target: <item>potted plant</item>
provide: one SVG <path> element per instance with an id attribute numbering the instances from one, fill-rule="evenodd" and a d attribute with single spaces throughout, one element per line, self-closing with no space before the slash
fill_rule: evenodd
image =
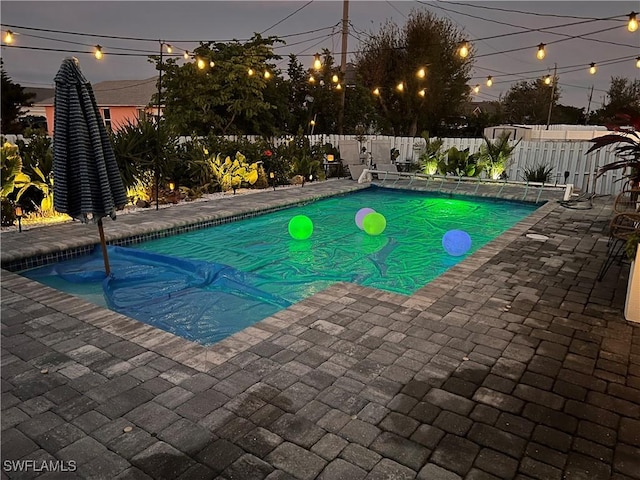
<path id="1" fill-rule="evenodd" d="M 637 189 L 640 185 L 640 133 L 640 117 L 619 114 L 615 116 L 627 126 L 608 127 L 615 132 L 591 140 L 594 144 L 587 152 L 587 154 L 604 147 L 615 144 L 614 152 L 620 159 L 600 167 L 597 177 L 608 171 L 621 169 L 625 170 L 623 177 L 627 179 L 632 189 Z M 640 241 L 640 229 L 629 237 L 625 245 L 625 250 L 631 263 L 625 307 L 625 318 L 630 321 L 640 322 L 640 257 L 638 245 Z"/>
<path id="2" fill-rule="evenodd" d="M 630 236 L 625 245 L 625 249 L 627 256 L 631 263 L 624 314 L 627 320 L 640 323 L 640 250 L 639 246 L 640 242 L 640 230 Z"/>

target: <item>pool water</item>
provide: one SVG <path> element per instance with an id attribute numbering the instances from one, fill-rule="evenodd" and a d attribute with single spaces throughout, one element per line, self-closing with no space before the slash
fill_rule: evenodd
<path id="1" fill-rule="evenodd" d="M 390 189 L 369 188 L 351 194 L 334 197 L 243 220 L 178 235 L 145 242 L 130 248 L 110 247 L 112 276 L 103 282 L 103 268 L 100 254 L 26 272 L 23 275 L 185 337 L 206 344 L 214 343 L 260 320 L 337 282 L 350 282 L 401 294 L 410 295 L 534 211 L 538 206 L 523 203 Z M 364 207 L 372 208 L 386 218 L 386 228 L 380 236 L 371 236 L 359 229 L 355 222 L 355 212 Z M 452 229 L 467 231 L 472 240 L 472 247 L 464 256 L 450 256 L 442 247 L 443 234 Z M 288 222 L 294 215 L 306 215 L 313 221 L 313 233 L 308 240 L 295 240 L 288 233 Z"/>

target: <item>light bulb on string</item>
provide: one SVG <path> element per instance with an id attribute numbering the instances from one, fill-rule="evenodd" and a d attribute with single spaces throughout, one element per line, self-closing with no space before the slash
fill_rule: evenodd
<path id="1" fill-rule="evenodd" d="M 342 85 L 339 83 L 338 83 L 335 88 L 339 91 L 342 90 Z"/>
<path id="2" fill-rule="evenodd" d="M 310 76 L 309 79 L 309 83 L 313 84 L 317 81 L 316 80 L 314 76 Z"/>
<path id="3" fill-rule="evenodd" d="M 187 60 L 191 57 L 190 56 L 188 50 L 185 50 L 184 54 L 183 55 L 184 59 Z"/>
<path id="4" fill-rule="evenodd" d="M 334 74 L 332 77 L 332 81 L 333 83 L 337 83 L 339 82 L 339 78 L 337 74 Z"/>
<path id="5" fill-rule="evenodd" d="M 550 85 L 551 83 L 551 79 L 550 75 L 546 75 L 544 78 L 544 81 L 545 85 Z"/>
<path id="6" fill-rule="evenodd" d="M 426 71 L 424 67 L 421 67 L 417 72 L 417 77 L 423 79 L 421 78 L 425 78 L 426 74 Z"/>
<path id="7" fill-rule="evenodd" d="M 595 63 L 591 63 L 590 65 L 589 72 L 591 75 L 595 74 L 597 70 L 596 64 Z"/>
<path id="8" fill-rule="evenodd" d="M 380 91 L 379 87 L 377 87 L 372 91 L 373 95 L 378 96 L 380 95 Z"/>
<path id="9" fill-rule="evenodd" d="M 540 43 L 538 46 L 538 50 L 536 56 L 539 60 L 540 60 L 544 59 L 546 55 L 545 48 L 546 45 L 544 43 Z"/>
<path id="10" fill-rule="evenodd" d="M 493 85 L 493 81 L 492 76 L 488 76 L 487 79 L 486 84 L 489 88 L 490 87 Z"/>
<path id="11" fill-rule="evenodd" d="M 404 84 L 403 82 L 399 82 L 396 87 L 396 90 L 400 92 L 403 92 L 404 90 Z"/>
<path id="12" fill-rule="evenodd" d="M 254 75 L 254 71 L 250 66 L 247 71 L 248 76 L 252 76 Z"/>
<path id="13" fill-rule="evenodd" d="M 473 92 L 477 94 L 479 93 L 480 89 L 480 85 L 478 84 L 473 88 Z"/>
<path id="14" fill-rule="evenodd" d="M 198 58 L 197 61 L 197 65 L 198 69 L 203 70 L 206 66 L 206 64 L 204 60 L 200 58 Z"/>
<path id="15" fill-rule="evenodd" d="M 422 88 L 424 89 L 421 89 L 418 93 L 419 96 L 424 97 L 425 97 L 426 93 L 426 89 Z"/>
<path id="16" fill-rule="evenodd" d="M 264 78 L 268 80 L 269 78 L 270 80 L 271 74 L 268 70 L 267 70 L 265 70 L 264 73 Z"/>
<path id="17" fill-rule="evenodd" d="M 313 67 L 315 70 L 320 70 L 322 67 L 322 63 L 320 57 L 320 56 L 317 52 L 314 56 L 314 60 Z"/>
<path id="18" fill-rule="evenodd" d="M 467 41 L 466 40 L 462 42 L 461 43 L 458 52 L 460 57 L 462 58 L 466 58 L 468 56 L 469 52 L 469 46 Z"/>
<path id="19" fill-rule="evenodd" d="M 215 67 L 215 63 L 212 59 L 209 63 L 210 68 L 211 68 Z"/>
<path id="20" fill-rule="evenodd" d="M 636 67 L 639 68 L 640 68 L 640 57 L 637 57 L 636 60 Z"/>
<path id="21" fill-rule="evenodd" d="M 7 30 L 4 37 L 4 42 L 8 44 L 9 44 L 13 43 L 14 39 L 13 38 L 13 33 L 11 30 Z"/>
<path id="22" fill-rule="evenodd" d="M 99 60 L 103 58 L 103 55 L 102 48 L 100 45 L 96 45 L 94 54 L 95 58 Z"/>
<path id="23" fill-rule="evenodd" d="M 167 53 L 170 54 L 173 52 L 172 46 L 169 44 L 165 44 L 166 50 Z"/>
<path id="24" fill-rule="evenodd" d="M 629 16 L 628 26 L 627 27 L 629 32 L 635 32 L 638 28 L 638 22 L 636 16 L 636 12 L 631 12 Z"/>

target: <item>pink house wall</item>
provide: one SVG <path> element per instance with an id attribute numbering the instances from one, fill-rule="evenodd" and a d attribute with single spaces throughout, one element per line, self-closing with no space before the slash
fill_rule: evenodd
<path id="1" fill-rule="evenodd" d="M 141 107 L 131 106 L 117 106 L 103 107 L 99 107 L 99 109 L 104 118 L 104 112 L 105 107 L 109 109 L 111 121 L 111 127 L 113 131 L 117 131 L 121 127 L 131 121 L 137 120 L 138 116 L 138 109 Z M 52 137 L 54 129 L 54 106 L 45 106 L 45 112 L 47 120 L 47 126 L 48 134 Z"/>

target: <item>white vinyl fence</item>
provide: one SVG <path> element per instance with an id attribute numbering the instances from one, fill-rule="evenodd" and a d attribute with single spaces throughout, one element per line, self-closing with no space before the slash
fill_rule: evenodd
<path id="1" fill-rule="evenodd" d="M 525 169 L 545 164 L 552 167 L 552 182 L 559 184 L 565 184 L 565 172 L 569 172 L 566 183 L 571 183 L 578 189 L 601 195 L 611 195 L 620 192 L 623 186 L 622 180 L 623 170 L 616 170 L 608 172 L 595 180 L 595 173 L 600 166 L 616 160 L 613 149 L 616 145 L 605 147 L 587 155 L 586 151 L 593 145 L 588 141 L 521 141 L 517 146 L 507 170 L 508 179 L 522 181 Z M 410 163 L 417 162 L 426 144 L 424 139 L 419 138 L 368 135 L 363 143 L 368 152 L 372 152 L 372 141 L 383 140 L 389 142 L 391 147 L 399 151 L 398 162 Z M 459 149 L 469 148 L 470 153 L 476 153 L 484 141 L 480 138 L 444 138 L 443 151 L 453 146 Z M 337 148 L 342 140 L 355 141 L 354 135 L 331 135 L 307 135 L 312 145 L 330 143 Z M 276 146 L 287 141 L 287 137 L 281 137 L 270 140 Z M 16 135 L 5 135 L 8 141 L 15 142 Z M 256 136 L 245 136 L 248 140 L 255 141 L 261 138 Z M 227 136 L 228 139 L 237 140 L 237 136 Z M 182 141 L 189 140 L 183 136 Z"/>
<path id="2" fill-rule="evenodd" d="M 558 184 L 565 184 L 565 172 L 569 172 L 566 183 L 572 183 L 576 189 L 602 195 L 616 194 L 622 190 L 623 184 L 622 180 L 623 170 L 610 171 L 595 179 L 595 173 L 599 167 L 619 159 L 613 153 L 614 145 L 600 149 L 587 155 L 587 151 L 593 144 L 588 141 L 521 141 L 517 146 L 506 171 L 509 180 L 523 181 L 525 168 L 532 168 L 538 165 L 548 165 L 552 167 L 552 182 Z M 419 138 L 368 135 L 363 143 L 368 152 L 372 151 L 372 141 L 377 140 L 385 140 L 390 142 L 391 146 L 399 151 L 398 162 L 416 163 L 426 144 L 425 139 Z M 483 138 L 444 138 L 443 151 L 453 146 L 461 150 L 469 148 L 470 153 L 476 153 L 484 142 Z M 312 144 L 321 143 L 330 143 L 338 149 L 341 140 L 352 141 L 356 138 L 352 135 L 312 135 L 307 136 Z M 275 146 L 285 142 L 286 138 L 273 139 Z M 255 140 L 259 137 L 248 136 L 248 140 Z"/>

